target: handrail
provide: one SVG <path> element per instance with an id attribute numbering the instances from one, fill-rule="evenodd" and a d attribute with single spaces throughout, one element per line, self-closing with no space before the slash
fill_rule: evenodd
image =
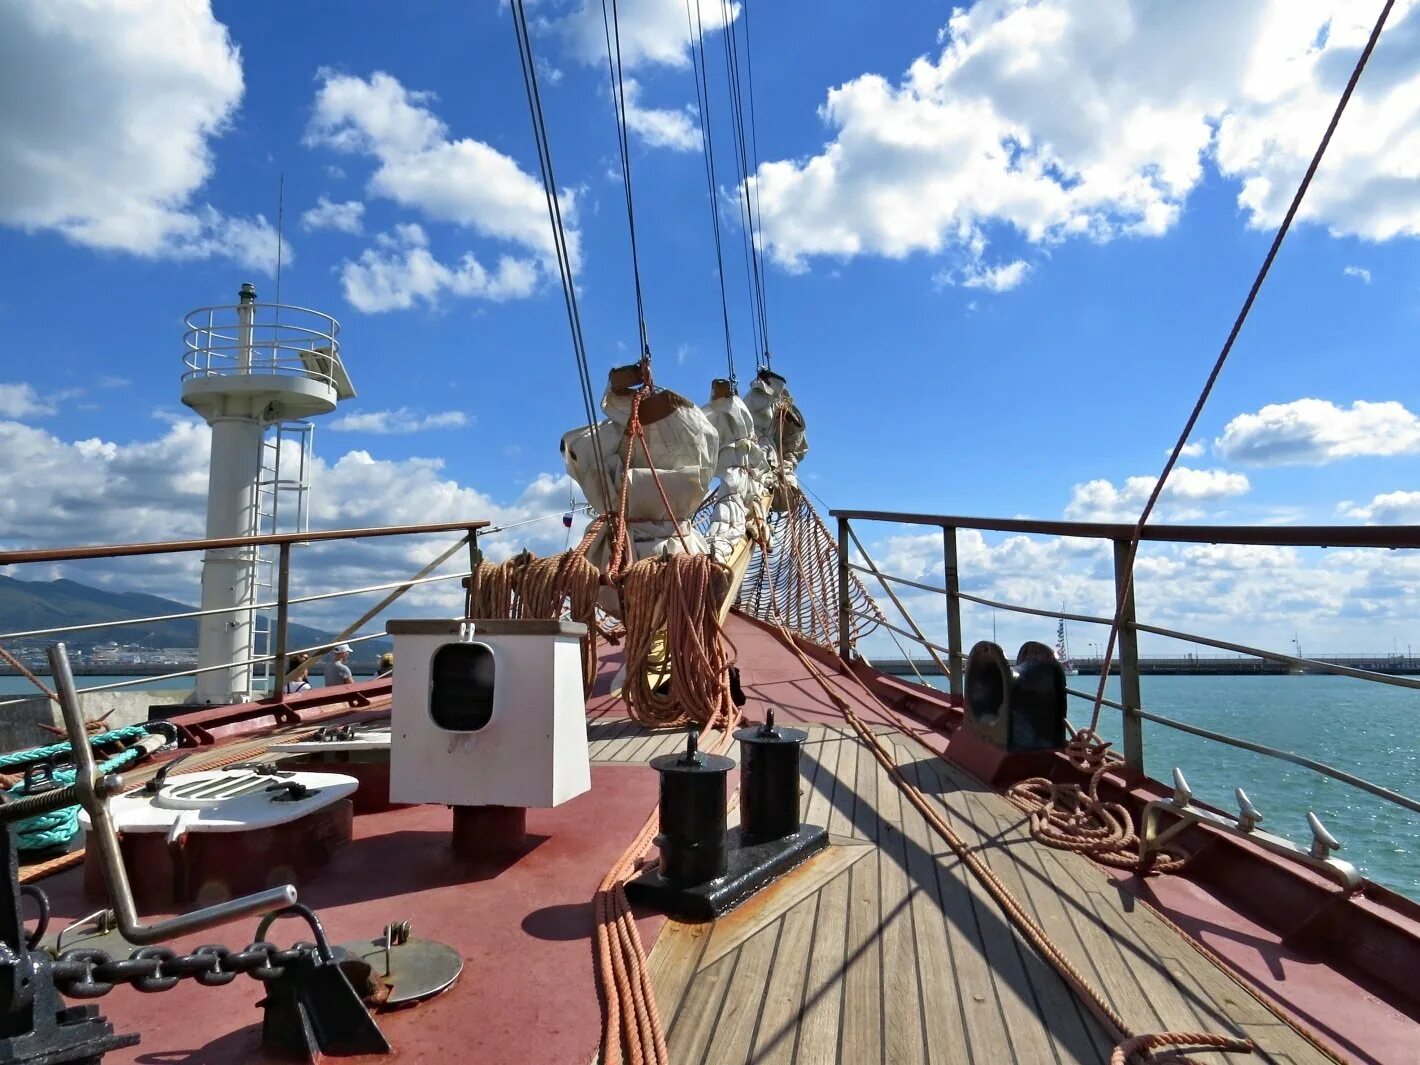
<path id="1" fill-rule="evenodd" d="M 1034 521 L 1026 519 L 993 519 L 856 510 L 833 510 L 842 539 L 855 543 L 867 566 L 850 563 L 845 549 L 839 549 L 840 580 L 852 569 L 878 579 L 913 631 L 876 619 L 887 629 L 935 652 L 944 652 L 952 663 L 964 660 L 959 633 L 961 600 L 1028 615 L 1110 626 L 1114 619 L 1024 606 L 961 592 L 956 567 L 956 533 L 960 528 L 1112 540 L 1115 546 L 1115 580 L 1118 587 L 1130 555 L 1121 549 L 1135 533 L 1134 526 L 1100 523 Z M 1142 708 L 1138 693 L 1138 653 L 1123 655 L 1119 669 L 1124 702 L 1103 698 L 1100 702 L 1123 712 L 1125 765 L 1143 771 L 1142 720 L 1149 722 L 1301 766 L 1420 813 L 1420 801 L 1313 758 L 1192 725 Z M 1159 542 L 1212 543 L 1279 546 L 1420 548 L 1420 526 L 1386 527 L 1326 526 L 1275 528 L 1224 526 L 1147 526 L 1141 539 Z M 868 556 L 850 523 L 854 519 L 940 527 L 943 531 L 946 588 L 882 573 Z M 1135 621 L 1131 605 L 1123 627 L 1129 638 L 1143 632 L 1307 669 L 1411 689 L 1420 688 L 1420 681 L 1317 659 L 1310 659 Z M 891 592 L 888 581 L 946 597 L 950 647 L 930 642 L 898 598 Z M 1096 695 L 1068 688 L 1068 694 L 1094 702 Z M 953 695 L 958 694 L 957 678 L 953 675 Z"/>
<path id="2" fill-rule="evenodd" d="M 57 626 L 43 629 L 20 631 L 0 634 L 0 641 L 4 641 L 64 633 L 169 621 L 277 608 L 281 604 L 275 600 L 237 606 L 188 611 L 173 614 Z M 288 605 L 295 605 L 387 590 L 399 587 L 407 587 L 469 577 L 469 570 L 456 573 L 405 581 L 398 581 L 370 586 L 289 598 Z"/>
<path id="3" fill-rule="evenodd" d="M 1268 546 L 1420 548 L 1420 526 L 1266 526 L 1147 525 L 1140 537 L 1144 541 Z M 833 517 L 931 526 L 941 528 L 959 528 L 1092 539 L 1127 540 L 1134 534 L 1134 526 L 1123 524 L 969 517 L 909 513 L 835 509 L 830 511 Z"/>
<path id="4" fill-rule="evenodd" d="M 476 520 L 413 525 L 337 530 L 325 530 L 252 536 L 152 542 L 116 545 L 10 551 L 0 551 L 0 566 L 32 562 L 58 562 L 88 559 L 136 556 L 205 550 L 305 543 L 456 531 L 472 531 L 489 527 L 487 520 Z"/>
<path id="5" fill-rule="evenodd" d="M 1398 805 L 1420 812 L 1420 800 L 1411 797 L 1309 757 L 1192 725 L 1143 708 L 1135 708 L 1131 711 L 1121 702 L 1104 697 L 1100 702 L 1112 708 L 1133 713 L 1141 718 L 1170 728 L 1299 765 L 1343 782 Z M 949 649 L 933 644 L 887 622 L 879 622 L 888 628 L 920 644 L 951 654 Z M 1066 687 L 1067 694 L 1093 702 L 1096 694 Z"/>

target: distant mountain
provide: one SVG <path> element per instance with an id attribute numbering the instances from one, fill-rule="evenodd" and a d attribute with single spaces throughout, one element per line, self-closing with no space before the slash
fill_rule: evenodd
<path id="1" fill-rule="evenodd" d="M 0 575 L 0 631 L 9 632 L 111 621 L 117 619 L 165 615 L 195 610 L 192 606 L 147 593 L 107 590 L 64 579 L 49 581 L 26 581 Z M 198 640 L 198 619 L 192 618 L 130 626 L 119 626 L 12 641 L 9 649 L 48 644 L 61 639 L 71 648 L 87 651 L 99 645 L 114 642 L 152 648 L 196 648 Z M 287 638 L 294 649 L 332 642 L 334 634 L 303 625 L 290 624 Z M 381 639 L 357 644 L 357 657 L 370 659 L 390 647 L 390 641 Z"/>

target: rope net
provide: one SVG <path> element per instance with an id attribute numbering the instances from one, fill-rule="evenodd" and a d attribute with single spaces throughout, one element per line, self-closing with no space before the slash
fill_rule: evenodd
<path id="1" fill-rule="evenodd" d="M 739 592 L 736 607 L 741 612 L 767 624 L 782 625 L 801 636 L 827 647 L 837 647 L 839 640 L 838 544 L 806 496 L 796 487 L 787 484 L 782 489 L 788 496 L 786 509 L 770 513 L 765 522 L 765 541 L 754 553 Z M 876 629 L 885 618 L 875 600 L 853 573 L 849 572 L 850 642 L 855 643 Z"/>

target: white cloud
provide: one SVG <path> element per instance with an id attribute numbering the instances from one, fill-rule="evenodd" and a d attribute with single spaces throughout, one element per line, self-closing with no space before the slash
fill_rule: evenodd
<path id="1" fill-rule="evenodd" d="M 629 130 L 651 147 L 663 147 L 678 151 L 700 151 L 701 139 L 694 111 L 688 107 L 683 110 L 655 109 L 640 106 L 641 87 L 634 79 L 626 79 L 624 87 L 626 124 Z"/>
<path id="2" fill-rule="evenodd" d="M 1337 509 L 1345 516 L 1370 524 L 1388 525 L 1393 524 L 1420 524 L 1420 491 L 1395 491 L 1376 495 L 1368 504 L 1358 504 L 1348 501 L 1341 503 Z"/>
<path id="3" fill-rule="evenodd" d="M 0 449 L 10 461 L 0 465 L 0 549 L 151 540 L 157 527 L 175 539 L 203 535 L 210 433 L 202 421 L 181 417 L 169 421 L 154 438 L 122 443 L 105 439 L 67 440 L 27 425 L 0 420 Z M 569 536 L 556 519 L 566 508 L 572 484 L 565 475 L 540 474 L 510 499 L 497 499 L 446 474 L 440 459 L 385 460 L 364 450 L 352 450 L 332 460 L 313 460 L 312 528 L 348 528 L 486 519 L 498 526 L 549 517 L 485 541 L 489 556 L 498 560 L 527 545 L 542 555 L 561 550 Z M 310 545 L 293 568 L 293 591 L 299 594 L 380 583 L 415 571 L 449 545 L 455 535 Z M 26 580 L 67 576 L 90 583 L 142 589 L 192 603 L 199 598 L 200 555 L 187 554 L 55 567 L 10 566 L 7 573 Z M 378 596 L 299 608 L 293 620 L 334 628 L 358 616 Z M 397 603 L 396 612 L 457 610 L 461 592 L 456 581 L 410 592 Z M 571 535 L 579 536 L 586 519 L 579 515 Z M 450 566 L 466 565 L 465 553 L 452 559 Z"/>
<path id="4" fill-rule="evenodd" d="M 404 406 L 393 410 L 365 411 L 343 415 L 331 422 L 329 428 L 335 431 L 358 431 L 384 435 L 413 433 L 433 429 L 462 427 L 469 424 L 469 419 L 464 412 L 455 410 L 423 413 Z"/>
<path id="5" fill-rule="evenodd" d="M 1230 421 L 1214 444 L 1217 454 L 1227 460 L 1258 465 L 1320 465 L 1351 457 L 1411 454 L 1420 452 L 1420 419 L 1397 401 L 1374 402 L 1356 401 L 1347 409 L 1326 400 L 1306 398 L 1287 403 L 1266 405 L 1255 413 L 1243 413 Z"/>
<path id="6" fill-rule="evenodd" d="M 1348 265 L 1343 268 L 1343 276 L 1354 277 L 1360 280 L 1365 284 L 1369 285 L 1372 280 L 1372 274 L 1369 269 L 1353 265 Z"/>
<path id="7" fill-rule="evenodd" d="M 980 288 L 997 293 L 1007 291 L 1016 287 L 1025 279 L 1029 269 L 1028 263 L 1018 259 L 1009 263 L 989 267 L 978 263 L 967 267 L 962 273 L 960 284 L 967 288 Z"/>
<path id="8" fill-rule="evenodd" d="M 26 383 L 0 383 L 0 417 L 18 419 L 47 417 L 56 413 L 57 407 L 50 401 L 40 397 L 34 388 Z"/>
<path id="9" fill-rule="evenodd" d="M 421 302 L 432 307 L 444 294 L 500 301 L 529 296 L 537 287 L 539 276 L 535 261 L 501 256 L 496 271 L 491 273 L 469 252 L 454 267 L 437 260 L 429 250 L 427 234 L 416 223 L 396 226 L 394 232 L 377 236 L 376 247 L 365 250 L 357 262 L 346 261 L 341 268 L 342 289 L 347 300 L 358 309 L 370 313 L 408 309 Z"/>
<path id="10" fill-rule="evenodd" d="M 689 63 L 686 0 L 621 0 L 618 4 L 620 53 L 624 69 L 653 64 L 681 68 Z M 576 8 L 552 23 L 565 37 L 575 55 L 585 63 L 605 66 L 607 59 L 606 29 L 603 20 L 602 0 L 578 0 Z M 707 35 L 727 25 L 721 3 L 716 0 L 698 0 L 701 27 Z M 740 4 L 729 4 L 729 23 L 740 15 Z"/>
<path id="11" fill-rule="evenodd" d="M 52 230 L 78 245 L 154 258 L 193 259 L 221 256 L 270 273 L 275 260 L 276 234 L 265 218 L 236 219 L 192 200 L 214 172 L 210 142 L 225 131 L 242 98 L 243 82 L 239 53 L 205 0 L 10 0 L 0 5 L 0 111 L 0 223 L 31 231 Z"/>
<path id="12" fill-rule="evenodd" d="M 361 232 L 365 207 L 361 201 L 332 202 L 324 195 L 318 197 L 316 206 L 304 212 L 301 217 L 302 227 L 306 230 L 330 229 L 342 232 L 354 234 Z"/>
<path id="13" fill-rule="evenodd" d="M 1181 457 L 1193 458 L 1200 457 L 1206 453 L 1207 448 L 1205 444 L 1201 442 L 1189 442 L 1184 444 L 1180 452 Z M 1167 456 L 1172 453 L 1172 447 L 1163 451 L 1163 455 Z"/>
<path id="14" fill-rule="evenodd" d="M 434 98 L 431 93 L 408 90 L 391 75 L 378 71 L 367 80 L 324 69 L 306 135 L 307 145 L 329 147 L 345 153 L 371 155 L 378 164 L 369 182 L 368 192 L 421 212 L 426 218 L 466 227 L 481 236 L 514 244 L 547 260 L 554 254 L 542 181 L 522 169 L 514 159 L 473 138 L 449 139 L 449 128 L 429 108 Z M 559 197 L 570 249 L 576 262 L 580 239 L 576 226 L 576 195 L 564 190 Z"/>
<path id="15" fill-rule="evenodd" d="M 1137 5 L 1120 0 L 983 0 L 952 13 L 939 55 L 917 59 L 898 82 L 867 73 L 830 90 L 820 113 L 833 138 L 816 155 L 762 164 L 756 179 L 769 252 L 784 267 L 801 270 L 812 257 L 893 256 L 964 249 L 978 262 L 988 226 L 1008 226 L 1031 242 L 1162 234 L 1173 226 L 1209 162 L 1242 186 L 1237 198 L 1251 226 L 1274 226 L 1317 142 L 1375 12 L 1340 0 Z M 1420 230 L 1420 82 L 1413 65 L 1382 55 L 1405 56 L 1416 28 L 1411 10 L 1400 10 L 1360 86 L 1303 210 L 1301 218 L 1376 240 Z"/>
<path id="16" fill-rule="evenodd" d="M 1195 505 L 1245 494 L 1251 487 L 1246 475 L 1221 469 L 1200 469 L 1178 466 L 1173 470 L 1160 498 L 1161 515 L 1179 521 L 1201 516 Z M 1155 484 L 1155 477 L 1135 476 L 1127 478 L 1122 488 L 1103 478 L 1073 485 L 1071 500 L 1064 509 L 1067 519 L 1086 521 L 1136 521 Z"/>

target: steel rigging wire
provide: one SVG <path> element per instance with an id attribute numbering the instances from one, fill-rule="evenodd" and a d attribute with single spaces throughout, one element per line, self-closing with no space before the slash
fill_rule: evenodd
<path id="1" fill-rule="evenodd" d="M 708 77 L 700 12 L 700 1 L 696 0 L 694 25 L 692 24 L 690 0 L 686 0 L 685 5 L 692 63 L 695 78 L 699 119 L 717 266 L 729 378 L 732 383 L 736 382 L 736 377 L 727 297 L 718 200 L 718 189 L 715 174 L 714 152 L 709 109 Z M 756 352 L 759 346 L 757 328 L 755 334 Z M 756 320 L 751 316 L 752 327 Z"/>
<path id="2" fill-rule="evenodd" d="M 605 505 L 612 499 L 599 436 L 595 397 L 591 380 L 577 301 L 573 267 L 558 196 L 525 11 L 524 0 L 509 0 L 517 43 L 552 232 L 553 240 L 569 323 L 583 401 Z"/>
<path id="3" fill-rule="evenodd" d="M 622 168 L 639 332 L 643 359 L 650 359 L 650 354 L 637 246 L 627 125 L 617 0 L 612 0 L 609 19 L 606 0 L 602 0 L 603 23 L 606 40 L 610 84 L 617 127 L 618 146 Z"/>
<path id="4" fill-rule="evenodd" d="M 747 262 L 763 355 L 757 354 L 757 362 L 767 368 L 770 360 L 768 325 L 756 203 L 749 191 L 750 168 L 746 143 L 743 96 L 734 10 L 728 0 L 720 0 L 724 32 L 724 45 L 736 159 L 738 170 Z"/>
<path id="5" fill-rule="evenodd" d="M 1120 582 L 1114 614 L 1099 676 L 1090 726 L 1091 733 L 1097 728 L 1125 606 L 1132 594 L 1134 565 L 1143 529 L 1160 497 L 1167 479 L 1174 469 L 1227 360 L 1305 196 L 1348 103 L 1377 43 L 1395 1 L 1386 0 L 1316 150 L 1207 379 L 1161 473 L 1156 481 L 1130 537 L 1124 579 Z"/>

